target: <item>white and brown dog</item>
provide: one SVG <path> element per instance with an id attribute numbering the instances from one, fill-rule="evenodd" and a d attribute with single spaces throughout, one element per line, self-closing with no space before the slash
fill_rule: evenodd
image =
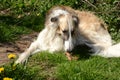
<path id="1" fill-rule="evenodd" d="M 52 8 L 51 8 L 46 15 L 45 27 L 40 33 L 36 41 L 34 41 L 26 51 L 21 54 L 16 62 L 17 63 L 23 63 L 31 54 L 42 51 L 46 51 L 46 50 L 50 52 L 59 51 L 63 50 L 66 52 L 71 52 L 75 46 L 80 45 L 86 45 L 91 48 L 91 50 L 95 55 L 99 55 L 105 57 L 120 57 L 120 43 L 115 45 L 112 45 L 112 42 L 110 34 L 108 33 L 107 26 L 103 21 L 90 12 L 82 11 L 75 10 L 67 6 L 56 6 Z"/>

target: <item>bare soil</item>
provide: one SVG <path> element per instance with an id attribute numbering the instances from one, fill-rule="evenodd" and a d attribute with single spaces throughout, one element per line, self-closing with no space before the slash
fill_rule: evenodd
<path id="1" fill-rule="evenodd" d="M 37 32 L 33 32 L 33 33 L 25 35 L 21 35 L 19 39 L 14 42 L 2 43 L 0 43 L 0 65 L 2 65 L 10 61 L 9 60 L 7 57 L 8 54 L 10 53 L 14 53 L 18 55 L 23 52 L 24 52 L 24 50 L 28 48 L 31 43 L 32 42 L 36 39 L 38 34 L 40 33 Z"/>

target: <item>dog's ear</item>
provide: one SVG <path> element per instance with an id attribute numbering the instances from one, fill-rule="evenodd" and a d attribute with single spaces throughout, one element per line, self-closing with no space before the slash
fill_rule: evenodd
<path id="1" fill-rule="evenodd" d="M 77 16 L 72 16 L 73 20 L 75 26 L 78 26 L 79 22 L 79 20 Z"/>
<path id="2" fill-rule="evenodd" d="M 58 18 L 56 17 L 52 17 L 51 20 L 51 22 L 57 22 L 58 20 Z"/>

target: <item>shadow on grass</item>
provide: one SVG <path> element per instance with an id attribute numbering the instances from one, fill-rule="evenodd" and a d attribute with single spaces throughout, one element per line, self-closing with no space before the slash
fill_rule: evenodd
<path id="1" fill-rule="evenodd" d="M 80 45 L 82 46 L 76 46 L 72 52 L 72 55 L 78 57 L 78 60 L 86 59 L 90 59 L 88 58 L 92 55 L 89 54 L 93 54 L 89 52 L 91 51 L 88 51 L 92 48 L 89 48 L 89 47 L 85 45 Z"/>
<path id="2" fill-rule="evenodd" d="M 17 40 L 19 35 L 23 34 L 27 34 L 31 32 L 31 31 L 35 31 L 39 32 L 43 29 L 44 25 L 44 18 L 43 16 L 39 16 L 31 14 L 32 15 L 27 15 L 19 18 L 12 15 L 0 15 L 0 42 L 9 42 Z"/>
<path id="3" fill-rule="evenodd" d="M 44 17 L 35 15 L 27 15 L 20 18 L 14 17 L 15 16 L 11 16 L 7 15 L 9 16 L 5 15 L 6 16 L 2 15 L 0 17 L 0 24 L 12 25 L 16 25 L 16 27 L 19 26 L 23 27 L 21 26 L 23 26 L 27 28 L 29 28 L 36 31 L 39 31 L 43 28 L 44 24 Z"/>

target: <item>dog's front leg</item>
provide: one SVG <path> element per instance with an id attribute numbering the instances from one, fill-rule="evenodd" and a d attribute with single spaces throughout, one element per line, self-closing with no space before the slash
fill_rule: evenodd
<path id="1" fill-rule="evenodd" d="M 21 54 L 20 55 L 16 62 L 14 63 L 16 64 L 20 63 L 24 63 L 33 52 L 35 52 L 36 49 L 37 51 L 38 46 L 38 42 L 36 41 L 34 41 L 26 51 Z"/>

